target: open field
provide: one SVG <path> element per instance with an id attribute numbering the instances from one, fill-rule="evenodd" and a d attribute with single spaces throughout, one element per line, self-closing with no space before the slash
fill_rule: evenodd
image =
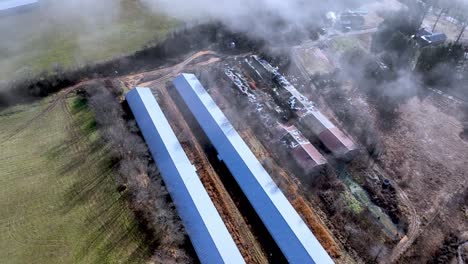
<path id="1" fill-rule="evenodd" d="M 48 1 L 41 1 L 41 5 L 35 9 L 12 16 L 0 16 L 0 34 L 2 38 L 0 45 L 0 80 L 6 80 L 18 75 L 34 74 L 44 71 L 52 70 L 58 65 L 68 68 L 109 59 L 113 57 L 131 53 L 140 49 L 146 44 L 163 39 L 166 34 L 177 25 L 175 21 L 162 16 L 151 13 L 142 6 L 139 1 L 127 0 L 114 1 L 112 5 L 113 10 L 108 10 L 96 8 L 89 12 L 82 10 L 80 5 L 67 6 L 65 1 L 50 0 Z"/>
<path id="2" fill-rule="evenodd" d="M 147 249 L 132 213 L 127 207 L 123 196 L 117 192 L 114 178 L 106 154 L 106 148 L 96 144 L 98 135 L 93 125 L 93 116 L 73 96 L 67 99 L 57 99 L 50 97 L 31 105 L 16 106 L 0 112 L 0 183 L 2 187 L 0 194 L 0 263 L 142 263 L 147 257 Z M 37 115 L 44 111 L 43 115 Z"/>

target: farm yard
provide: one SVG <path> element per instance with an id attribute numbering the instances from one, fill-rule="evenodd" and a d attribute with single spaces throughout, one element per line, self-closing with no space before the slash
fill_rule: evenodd
<path id="1" fill-rule="evenodd" d="M 309 21 L 316 11 L 287 10 L 305 15 L 307 22 L 295 17 L 292 26 L 273 0 L 264 2 L 255 20 L 231 21 L 240 14 L 225 2 L 222 10 L 197 10 L 194 5 L 190 20 L 157 4 L 158 0 L 42 0 L 38 6 L 12 14 L 0 13 L 0 165 L 0 263 L 206 263 L 207 244 L 213 259 L 241 258 L 247 263 L 443 263 L 464 264 L 468 259 L 468 180 L 467 176 L 468 142 L 468 53 L 463 32 L 468 24 L 455 24 L 450 16 L 442 15 L 435 30 L 447 33 L 447 42 L 428 43 L 421 27 L 431 27 L 439 18 L 428 0 L 333 0 L 347 3 L 340 7 L 323 6 L 317 24 Z M 213 19 L 195 19 L 206 11 Z M 180 12 L 177 0 L 166 3 Z M 283 219 L 286 224 L 280 228 L 271 223 Z M 297 252 L 306 248 L 302 260 Z M 187 156 L 183 166 L 177 162 Z M 154 135 L 164 140 L 155 143 Z M 259 34 L 257 26 L 267 31 Z M 460 36 L 460 43 L 450 42 Z"/>

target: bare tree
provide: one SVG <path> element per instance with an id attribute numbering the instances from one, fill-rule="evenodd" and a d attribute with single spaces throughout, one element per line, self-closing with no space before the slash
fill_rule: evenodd
<path id="1" fill-rule="evenodd" d="M 459 42 L 466 29 L 468 25 L 468 21 L 464 21 L 462 27 L 462 28 L 459 35 L 458 36 L 456 40 L 456 43 L 460 43 Z"/>
<path id="2" fill-rule="evenodd" d="M 459 21 L 461 28 L 460 32 L 456 40 L 456 43 L 460 43 L 459 42 L 465 31 L 468 25 L 468 2 L 461 0 L 455 0 L 453 6 L 453 14 L 455 18 Z"/>
<path id="3" fill-rule="evenodd" d="M 439 0 L 427 0 L 425 1 L 415 1 L 416 8 L 419 10 L 419 20 L 418 24 L 420 28 L 421 27 L 423 23 L 431 8 L 432 8 L 438 4 Z"/>
<path id="4" fill-rule="evenodd" d="M 94 113 L 96 124 L 102 137 L 102 144 L 109 146 L 110 156 L 116 170 L 116 180 L 119 192 L 124 192 L 129 199 L 129 205 L 147 232 L 149 242 L 154 248 L 152 260 L 157 263 L 191 263 L 192 259 L 185 248 L 186 234 L 182 223 L 177 214 L 166 189 L 162 182 L 161 177 L 149 154 L 148 148 L 139 134 L 139 130 L 134 121 L 126 121 L 132 119 L 124 110 L 118 99 L 122 92 L 119 84 L 111 81 L 96 81 L 83 87 L 89 107 Z"/>
<path id="5" fill-rule="evenodd" d="M 442 15 L 448 11 L 448 9 L 442 8 L 441 8 L 436 20 L 432 28 L 432 32 L 434 32 L 439 21 Z"/>

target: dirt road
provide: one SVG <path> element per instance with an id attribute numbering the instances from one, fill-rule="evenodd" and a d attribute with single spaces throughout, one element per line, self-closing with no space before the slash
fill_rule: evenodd
<path id="1" fill-rule="evenodd" d="M 397 184 L 393 184 L 399 199 L 399 201 L 408 211 L 408 230 L 407 234 L 403 237 L 393 249 L 389 257 L 385 258 L 388 260 L 386 263 L 395 263 L 406 251 L 413 243 L 420 233 L 421 220 L 413 204 L 410 200 L 407 195 Z M 373 165 L 374 169 L 381 175 L 385 178 L 389 180 L 389 177 L 382 168 L 381 168 L 376 164 Z"/>
<path id="2" fill-rule="evenodd" d="M 218 54 L 212 51 L 206 50 L 195 53 L 183 61 L 173 66 L 146 72 L 130 75 L 120 78 L 126 85 L 127 87 L 132 88 L 137 86 L 148 87 L 155 87 L 164 83 L 170 80 L 183 71 L 185 67 L 191 63 L 195 60 L 201 57 L 206 55 L 217 56 Z M 206 65 L 206 64 L 216 62 L 218 59 L 212 57 L 199 63 Z"/>

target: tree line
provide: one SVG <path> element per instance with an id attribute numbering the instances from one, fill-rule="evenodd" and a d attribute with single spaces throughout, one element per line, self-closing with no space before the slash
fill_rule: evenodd
<path id="1" fill-rule="evenodd" d="M 147 147 L 133 118 L 125 102 L 121 103 L 119 99 L 123 96 L 123 89 L 118 81 L 105 80 L 107 81 L 95 81 L 80 87 L 78 91 L 89 108 L 93 111 L 96 125 L 100 136 L 102 147 L 106 146 L 110 150 L 109 154 L 116 177 L 116 189 L 127 197 L 128 204 L 136 216 L 147 237 L 150 248 L 153 252 L 152 260 L 158 263 L 193 263 L 193 256 L 191 246 L 181 221 L 170 198 L 159 172 L 150 155 Z"/>

